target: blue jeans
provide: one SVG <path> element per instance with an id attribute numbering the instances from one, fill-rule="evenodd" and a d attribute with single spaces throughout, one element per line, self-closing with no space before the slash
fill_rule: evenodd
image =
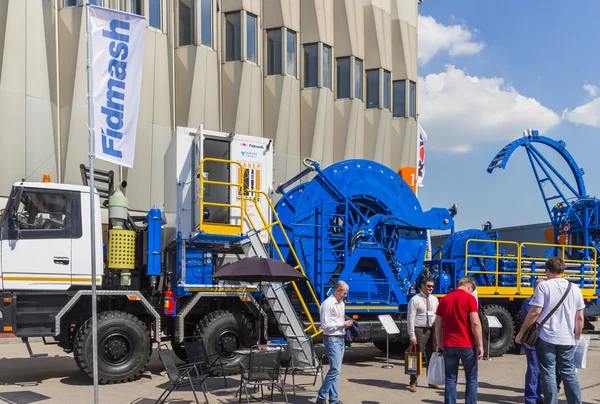
<path id="1" fill-rule="evenodd" d="M 444 404 L 456 404 L 456 390 L 459 365 L 459 359 L 462 363 L 464 368 L 466 380 L 466 404 L 473 404 L 477 403 L 478 376 L 478 371 L 477 348 L 467 348 L 443 347 L 443 353 L 445 368 L 445 387 Z"/>
<path id="2" fill-rule="evenodd" d="M 525 350 L 527 361 L 527 368 L 525 380 L 525 403 L 530 404 L 534 404 L 538 401 L 543 401 L 543 395 L 541 375 L 535 350 L 535 348 L 525 346 Z"/>
<path id="3" fill-rule="evenodd" d="M 329 396 L 329 403 L 336 403 L 339 401 L 338 390 L 338 381 L 341 369 L 345 347 L 344 338 L 340 338 L 324 336 L 324 344 L 326 349 L 330 367 L 325 377 L 322 385 L 318 393 L 317 400 L 326 400 Z"/>
<path id="4" fill-rule="evenodd" d="M 562 380 L 568 404 L 581 404 L 581 391 L 575 368 L 574 362 L 575 346 L 559 345 L 550 344 L 538 338 L 536 345 L 536 352 L 542 377 L 542 382 L 545 404 L 558 404 L 557 382 L 556 378 L 557 368 Z"/>

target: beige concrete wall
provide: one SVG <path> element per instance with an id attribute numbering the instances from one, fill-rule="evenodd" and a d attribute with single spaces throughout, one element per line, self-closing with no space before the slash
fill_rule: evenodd
<path id="1" fill-rule="evenodd" d="M 380 69 L 379 88 L 379 109 L 365 109 L 365 158 L 374 160 L 389 166 L 396 170 L 400 167 L 392 167 L 393 156 L 401 151 L 392 149 L 392 134 L 391 125 L 392 115 L 391 110 L 383 107 L 383 69 L 391 72 L 393 68 L 392 62 L 391 13 L 391 0 L 365 0 L 364 4 L 365 26 L 365 52 L 366 56 L 365 65 L 365 70 Z M 391 86 L 390 90 L 390 109 L 393 101 L 391 95 Z"/>
<path id="2" fill-rule="evenodd" d="M 335 57 L 333 0 L 303 0 L 300 17 L 301 31 L 300 44 L 318 43 L 318 87 L 302 88 L 300 105 L 301 111 L 301 140 L 300 151 L 302 157 L 308 157 L 320 161 L 323 167 L 334 162 L 334 109 L 333 74 L 331 74 L 332 80 L 331 89 L 323 87 L 323 43 L 332 47 L 331 62 L 329 68 L 331 73 L 333 70 Z M 301 46 L 300 54 L 301 66 L 304 66 L 304 51 Z M 304 72 L 302 67 L 301 72 L 301 84 L 304 85 Z"/>
<path id="3" fill-rule="evenodd" d="M 334 153 L 333 160 L 337 161 L 352 158 L 364 158 L 365 132 L 364 74 L 365 42 L 364 9 L 363 0 L 334 0 L 335 11 L 334 16 L 335 58 L 351 56 L 350 63 L 350 98 L 336 99 L 334 113 Z M 355 57 L 363 61 L 363 68 L 360 74 L 360 78 L 362 85 L 362 98 L 355 98 L 355 73 L 354 63 Z M 337 80 L 334 80 L 334 89 L 337 95 Z M 337 72 L 336 62 L 334 60 L 334 71 Z"/>
<path id="4" fill-rule="evenodd" d="M 392 1 L 392 57 L 393 61 L 392 80 L 410 80 L 418 84 L 417 30 L 418 7 L 416 2 L 410 2 L 396 0 Z M 392 118 L 392 149 L 401 151 L 392 158 L 392 167 L 397 169 L 408 166 L 416 167 L 417 151 L 417 125 L 415 119 L 409 118 Z M 408 84 L 404 103 L 408 108 L 409 98 Z M 416 110 L 418 115 L 418 92 L 417 90 Z"/>
<path id="5" fill-rule="evenodd" d="M 392 118 L 389 109 L 366 110 L 366 69 L 381 68 L 391 71 L 393 80 L 408 79 L 417 82 L 417 0 L 214 0 L 212 24 L 212 46 L 178 46 L 178 1 L 163 0 L 163 29 L 146 28 L 144 65 L 134 168 L 124 173 L 129 183 L 128 194 L 132 208 L 142 210 L 163 203 L 163 156 L 175 125 L 195 127 L 203 123 L 206 129 L 228 131 L 275 139 L 275 183 L 281 182 L 301 170 L 303 157 L 318 159 L 325 166 L 341 159 L 368 158 L 383 162 L 395 170 L 406 165 L 413 165 L 416 158 L 416 120 L 408 118 Z M 61 182 L 80 184 L 79 163 L 88 164 L 84 7 L 62 7 L 63 0 L 1 0 L 0 5 L 0 173 L 0 196 L 7 196 L 10 184 L 25 177 L 38 181 L 45 172 Z M 224 62 L 224 13 L 239 10 L 257 15 L 257 63 L 245 62 L 246 40 L 242 34 L 242 61 Z M 284 27 L 297 32 L 296 76 L 285 75 L 267 76 L 264 51 L 266 42 L 264 29 Z M 363 98 L 336 99 L 336 57 L 348 56 L 363 60 Z M 323 88 L 322 50 L 319 54 L 319 86 L 304 89 L 303 44 L 318 43 L 331 46 L 331 88 Z M 118 167 L 96 160 L 96 167 L 118 171 Z M 105 5 L 125 4 L 117 1 L 107 1 Z M 394 102 L 390 88 L 390 106 Z"/>
<path id="6" fill-rule="evenodd" d="M 26 2 L 15 0 L 5 1 L 0 3 L 0 29 L 2 42 L 1 49 L 2 53 L 0 73 L 0 185 L 3 194 L 7 194 L 12 183 L 23 178 L 40 181 L 44 173 L 50 174 L 53 178 L 57 179 L 56 149 L 55 104 L 52 97 L 55 93 L 52 88 L 55 72 L 55 59 L 47 57 L 55 46 L 54 35 L 48 37 L 47 33 L 52 31 L 52 8 L 40 1 Z"/>
<path id="7" fill-rule="evenodd" d="M 295 50 L 296 50 L 295 76 L 287 75 L 287 57 L 286 52 L 289 45 L 283 32 L 282 34 L 282 74 L 268 75 L 267 68 L 263 68 L 264 97 L 263 104 L 263 136 L 273 139 L 275 151 L 274 162 L 276 169 L 274 173 L 274 184 L 278 185 L 298 173 L 301 168 L 300 115 L 300 94 L 299 53 L 298 34 L 296 34 Z M 284 27 L 297 33 L 300 31 L 300 0 L 265 0 L 263 21 L 265 29 Z M 266 31 L 262 38 L 263 48 L 266 50 Z M 266 51 L 263 54 L 263 66 L 266 66 Z"/>
<path id="8" fill-rule="evenodd" d="M 220 63 L 217 52 L 204 46 L 189 45 L 180 47 L 175 50 L 176 60 L 175 64 L 176 88 L 176 120 L 177 126 L 192 127 L 197 127 L 202 123 L 206 129 L 220 131 L 220 74 Z"/>

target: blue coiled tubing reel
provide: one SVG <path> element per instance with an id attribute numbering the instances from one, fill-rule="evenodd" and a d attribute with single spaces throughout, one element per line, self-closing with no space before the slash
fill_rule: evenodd
<path id="1" fill-rule="evenodd" d="M 363 307 L 388 305 L 397 311 L 397 305 L 406 303 L 410 287 L 421 273 L 427 247 L 427 229 L 447 229 L 453 224 L 449 211 L 438 207 L 424 213 L 412 190 L 400 176 L 387 167 L 375 162 L 366 160 L 345 160 L 322 169 L 314 162 L 293 181 L 314 171 L 316 175 L 311 181 L 300 184 L 288 191 L 280 189 L 283 195 L 276 206 L 278 216 L 284 226 L 308 278 L 315 289 L 318 298 L 322 300 L 339 279 L 349 283 L 348 309 L 352 310 L 352 304 L 359 304 Z M 281 232 L 276 230 L 275 239 L 289 263 L 295 266 L 294 260 Z"/>

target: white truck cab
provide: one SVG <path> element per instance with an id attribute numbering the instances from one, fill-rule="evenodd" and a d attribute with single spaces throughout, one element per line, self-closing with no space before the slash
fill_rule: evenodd
<path id="1" fill-rule="evenodd" d="M 52 183 L 19 182 L 14 184 L 0 223 L 0 290 L 44 290 L 53 291 L 73 289 L 91 286 L 91 245 L 89 187 Z M 96 249 L 97 268 L 102 269 L 102 239 L 99 196 L 95 194 L 96 211 Z M 101 285 L 102 271 L 98 270 L 97 283 Z"/>

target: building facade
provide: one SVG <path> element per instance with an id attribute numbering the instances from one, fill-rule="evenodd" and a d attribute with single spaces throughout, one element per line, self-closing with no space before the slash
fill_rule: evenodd
<path id="1" fill-rule="evenodd" d="M 416 164 L 417 120 L 417 32 L 418 0 L 88 0 L 93 4 L 143 15 L 147 21 L 135 161 L 133 169 L 124 169 L 132 209 L 145 210 L 163 203 L 163 155 L 177 126 L 197 127 L 202 123 L 206 129 L 272 138 L 275 146 L 275 184 L 300 172 L 305 156 L 320 161 L 324 165 L 348 158 L 364 158 L 381 162 L 395 170 Z M 85 0 L 1 0 L 0 5 L 0 197 L 7 197 L 11 184 L 19 180 L 41 181 L 43 174 L 50 174 L 53 181 L 81 184 L 79 164 L 88 164 Z M 116 166 L 96 160 L 96 168 L 118 171 Z"/>

